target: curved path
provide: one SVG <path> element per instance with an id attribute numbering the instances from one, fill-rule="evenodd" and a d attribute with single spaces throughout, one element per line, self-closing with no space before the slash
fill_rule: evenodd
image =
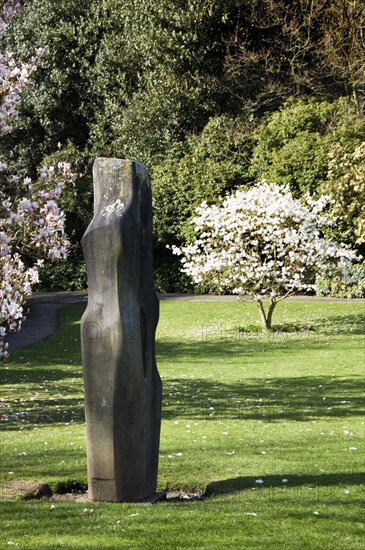
<path id="1" fill-rule="evenodd" d="M 87 302 L 87 293 L 83 292 L 59 292 L 55 293 L 35 293 L 28 299 L 24 310 L 27 317 L 20 331 L 8 334 L 6 340 L 9 345 L 9 351 L 43 341 L 51 335 L 57 330 L 59 323 L 59 318 L 58 313 L 61 308 L 68 305 L 83 302 Z"/>

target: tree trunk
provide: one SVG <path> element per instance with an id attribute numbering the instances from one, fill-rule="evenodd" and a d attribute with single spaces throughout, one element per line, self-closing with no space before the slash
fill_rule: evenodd
<path id="1" fill-rule="evenodd" d="M 262 300 L 257 299 L 256 302 L 258 306 L 260 312 L 262 323 L 263 329 L 267 330 L 271 329 L 272 325 L 272 318 L 275 307 L 277 303 L 275 300 L 271 299 L 269 308 L 268 309 L 267 313 L 265 312 Z"/>
<path id="2" fill-rule="evenodd" d="M 272 318 L 275 307 L 277 303 L 275 300 L 271 300 L 267 315 L 267 328 L 270 329 L 271 329 L 272 325 Z"/>

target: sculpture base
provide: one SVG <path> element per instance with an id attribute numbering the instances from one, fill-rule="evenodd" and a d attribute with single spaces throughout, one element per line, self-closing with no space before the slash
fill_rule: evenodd
<path id="1" fill-rule="evenodd" d="M 137 493 L 133 490 L 123 493 L 118 487 L 115 480 L 107 480 L 93 479 L 89 487 L 88 493 L 90 501 L 119 502 L 150 503 L 152 503 L 166 499 L 166 493 L 162 492 L 158 493 L 154 492 L 149 495 L 142 498 L 134 498 L 133 495 Z"/>

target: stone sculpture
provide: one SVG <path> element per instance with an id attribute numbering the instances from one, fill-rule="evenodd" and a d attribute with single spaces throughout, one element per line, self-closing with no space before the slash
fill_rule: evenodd
<path id="1" fill-rule="evenodd" d="M 82 350 L 84 375 L 89 497 L 93 500 L 112 501 L 137 501 L 153 498 L 156 492 L 161 412 L 161 382 L 155 362 L 155 334 L 159 313 L 159 305 L 153 282 L 152 263 L 152 210 L 151 189 L 147 171 L 142 164 L 129 160 L 97 158 L 94 164 L 94 216 L 81 241 L 87 265 L 89 292 L 88 305 L 81 322 Z"/>

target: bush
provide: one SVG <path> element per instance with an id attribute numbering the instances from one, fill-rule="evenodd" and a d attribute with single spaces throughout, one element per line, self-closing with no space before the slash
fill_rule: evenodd
<path id="1" fill-rule="evenodd" d="M 238 186 L 250 182 L 248 171 L 252 147 L 252 122 L 239 118 L 233 119 L 227 116 L 216 116 L 210 120 L 200 135 L 190 137 L 184 141 L 173 145 L 165 156 L 153 166 L 151 171 L 153 195 L 154 223 L 156 278 L 166 291 L 186 289 L 187 282 L 180 275 L 177 261 L 166 248 L 167 244 L 180 244 L 192 236 L 193 231 L 190 221 L 197 206 L 204 200 L 211 204 L 221 196 Z"/>
<path id="2" fill-rule="evenodd" d="M 342 98 L 332 103 L 310 99 L 289 99 L 279 111 L 270 114 L 255 132 L 256 144 L 254 148 L 250 172 L 254 178 L 258 180 L 265 179 L 270 182 L 275 182 L 280 185 L 289 185 L 293 194 L 298 197 L 308 192 L 317 197 L 321 192 L 321 184 L 327 176 L 329 154 L 335 144 L 340 144 L 345 150 L 351 150 L 365 139 L 365 124 L 363 118 L 359 116 L 356 105 L 349 98 Z"/>
<path id="3" fill-rule="evenodd" d="M 35 291 L 70 291 L 85 290 L 87 287 L 87 281 L 86 266 L 85 262 L 74 255 L 70 254 L 66 260 L 56 264 L 50 263 L 45 264 L 39 271 L 40 283 L 35 287 Z"/>
<path id="4" fill-rule="evenodd" d="M 71 165 L 76 177 L 74 186 L 69 186 L 64 192 L 59 202 L 60 207 L 66 214 L 65 230 L 70 242 L 70 250 L 67 260 L 56 264 L 51 263 L 40 270 L 40 282 L 38 286 L 38 290 L 56 291 L 61 290 L 84 290 L 87 286 L 86 267 L 81 245 L 81 239 L 92 217 L 92 182 L 91 169 L 88 165 L 89 161 L 85 153 L 80 152 L 73 144 L 68 143 L 66 147 L 59 147 L 58 151 L 44 158 L 42 164 L 46 165 L 55 164 L 61 159 L 65 159 Z"/>
<path id="5" fill-rule="evenodd" d="M 323 229 L 332 222 L 323 212 L 327 202 L 323 197 L 316 201 L 308 197 L 307 203 L 294 198 L 287 188 L 263 182 L 248 189 L 240 188 L 225 198 L 221 204 L 209 206 L 204 201 L 197 209 L 194 221 L 195 238 L 193 242 L 181 247 L 172 247 L 174 253 L 182 257 L 182 271 L 191 276 L 194 282 L 217 286 L 220 292 L 231 292 L 240 296 L 248 295 L 258 304 L 264 328 L 271 329 L 272 315 L 277 303 L 291 295 L 315 289 L 316 275 L 331 277 L 340 276 L 347 279 L 352 273 L 351 263 L 359 260 L 356 255 L 348 246 L 323 237 Z M 270 301 L 268 309 L 264 309 L 263 300 Z"/>
<path id="6" fill-rule="evenodd" d="M 365 247 L 365 141 L 364 141 L 349 153 L 342 144 L 336 145 L 331 152 L 328 168 L 327 180 L 323 183 L 322 188 L 323 192 L 331 195 L 335 199 L 331 209 L 334 217 L 337 221 L 333 233 L 338 238 L 353 245 L 357 245 L 360 249 Z"/>
<path id="7" fill-rule="evenodd" d="M 317 296 L 325 296 L 343 298 L 365 298 L 365 261 L 360 264 L 354 264 L 351 269 L 350 277 L 350 281 L 341 280 L 337 278 L 319 278 L 317 281 Z"/>

